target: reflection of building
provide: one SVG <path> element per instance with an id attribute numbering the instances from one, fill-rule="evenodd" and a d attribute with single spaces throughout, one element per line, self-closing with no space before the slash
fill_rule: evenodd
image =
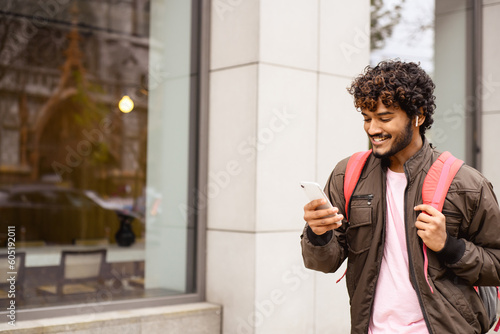
<path id="1" fill-rule="evenodd" d="M 52 9 L 54 14 L 43 25 L 29 20 L 29 16 L 20 15 L 24 6 L 37 7 L 26 0 L 12 5 L 11 12 L 16 13 L 0 23 L 9 35 L 4 38 L 1 53 L 4 57 L 0 73 L 1 118 L 0 129 L 0 184 L 60 179 L 77 187 L 94 189 L 107 194 L 118 191 L 126 185 L 133 187 L 143 184 L 145 176 L 145 157 L 147 110 L 147 100 L 148 32 L 147 1 L 135 1 L 127 6 L 122 4 L 91 2 L 74 2 L 81 7 L 72 6 L 75 24 L 67 21 L 69 6 L 56 6 Z M 135 105 L 135 111 L 125 116 L 118 111 L 117 103 L 124 94 L 132 95 Z M 29 31 L 25 43 L 12 47 L 23 35 L 23 31 Z M 129 15 L 134 20 L 124 20 L 120 15 Z"/>

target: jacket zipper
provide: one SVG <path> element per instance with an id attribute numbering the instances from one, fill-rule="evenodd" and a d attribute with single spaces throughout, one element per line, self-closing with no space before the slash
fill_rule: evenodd
<path id="1" fill-rule="evenodd" d="M 385 243 L 386 216 L 386 175 L 383 171 L 382 184 L 382 208 L 383 214 L 381 242 L 382 246 L 379 251 L 378 258 L 381 260 L 378 262 L 377 273 L 375 279 L 375 283 L 374 285 L 376 290 L 377 283 L 379 278 L 380 270 Z M 369 314 L 370 315 L 366 329 L 366 333 L 368 333 L 371 319 L 375 293 L 373 293 L 371 303 L 370 301 Z M 372 193 L 368 195 L 358 195 L 363 198 L 365 196 L 370 200 L 369 205 L 371 205 L 371 201 L 374 197 Z M 382 252 L 382 254 L 379 253 Z"/>
<path id="2" fill-rule="evenodd" d="M 351 200 L 358 199 L 366 200 L 367 201 L 367 205 L 371 205 L 372 201 L 373 201 L 374 195 L 372 194 L 365 194 L 363 195 L 353 195 L 351 198 Z"/>
<path id="3" fill-rule="evenodd" d="M 430 334 L 433 333 L 431 329 L 430 324 L 427 313 L 423 305 L 422 297 L 420 292 L 420 288 L 416 279 L 415 269 L 413 265 L 413 261 L 411 251 L 409 244 L 409 235 L 408 218 L 407 220 L 408 213 L 406 212 L 408 200 L 408 188 L 410 184 L 410 180 L 409 179 L 407 170 L 404 164 L 404 170 L 407 181 L 407 184 L 405 188 L 404 198 L 405 218 L 405 229 L 408 259 L 410 274 L 410 279 L 416 288 L 416 292 L 419 302 L 422 313 L 428 330 Z"/>
<path id="4" fill-rule="evenodd" d="M 346 210 L 348 210 L 350 217 L 350 211 L 353 199 L 364 199 L 368 200 L 368 205 L 371 205 L 372 199 L 373 201 L 374 195 L 372 194 L 365 194 L 361 195 L 352 195 L 351 200 Z M 383 253 L 385 241 L 385 218 L 386 204 L 384 199 L 382 207 L 383 209 L 383 217 L 384 217 L 382 229 L 382 246 L 381 248 Z M 366 327 L 366 333 L 368 333 L 371 316 L 372 306 L 373 308 L 374 296 L 375 295 L 373 292 L 369 310 L 370 318 L 368 319 L 368 323 Z M 385 185 L 386 181 L 385 178 L 385 172 L 383 178 L 382 194 L 382 198 L 385 199 L 385 190 L 386 192 Z M 375 279 L 375 288 L 377 283 L 379 275 L 380 269 L 381 261 L 380 261 L 378 265 L 377 275 Z M 353 192 L 354 193 L 356 189 L 359 184 L 359 179 Z M 346 271 L 347 274 L 347 268 Z M 381 255 L 380 258 L 381 259 Z"/>

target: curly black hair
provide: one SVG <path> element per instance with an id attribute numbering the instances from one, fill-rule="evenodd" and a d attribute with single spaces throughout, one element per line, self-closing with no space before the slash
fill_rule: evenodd
<path id="1" fill-rule="evenodd" d="M 425 121 L 420 127 L 420 134 L 423 135 L 427 129 L 431 127 L 434 121 L 432 117 L 436 106 L 434 92 L 435 85 L 430 77 L 418 64 L 411 62 L 404 62 L 397 60 L 387 60 L 381 62 L 374 67 L 368 66 L 364 69 L 364 73 L 355 78 L 350 87 L 347 88 L 348 92 L 354 97 L 354 105 L 359 110 L 366 109 L 373 112 L 377 109 L 377 105 L 379 100 L 387 107 L 393 107 L 403 109 L 411 120 L 415 116 L 421 114 L 420 108 L 425 116 Z"/>

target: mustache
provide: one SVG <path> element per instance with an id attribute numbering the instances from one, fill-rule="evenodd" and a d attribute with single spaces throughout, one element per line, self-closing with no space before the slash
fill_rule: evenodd
<path id="1" fill-rule="evenodd" d="M 392 138 L 392 136 L 388 134 L 381 134 L 377 135 L 370 135 L 369 137 L 374 139 L 379 138 Z"/>

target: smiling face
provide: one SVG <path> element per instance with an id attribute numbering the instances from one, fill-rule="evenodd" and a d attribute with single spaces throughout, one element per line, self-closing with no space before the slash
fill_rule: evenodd
<path id="1" fill-rule="evenodd" d="M 376 110 L 372 112 L 368 110 L 362 110 L 362 114 L 364 118 L 364 128 L 372 144 L 373 150 L 373 154 L 378 158 L 389 158 L 391 162 L 391 169 L 399 169 L 398 166 L 402 167 L 405 161 L 418 151 L 422 144 L 422 140 L 418 132 L 419 127 L 415 126 L 415 120 L 410 120 L 407 115 L 402 109 L 391 106 L 387 107 L 379 101 Z M 420 125 L 424 119 L 419 119 Z"/>

